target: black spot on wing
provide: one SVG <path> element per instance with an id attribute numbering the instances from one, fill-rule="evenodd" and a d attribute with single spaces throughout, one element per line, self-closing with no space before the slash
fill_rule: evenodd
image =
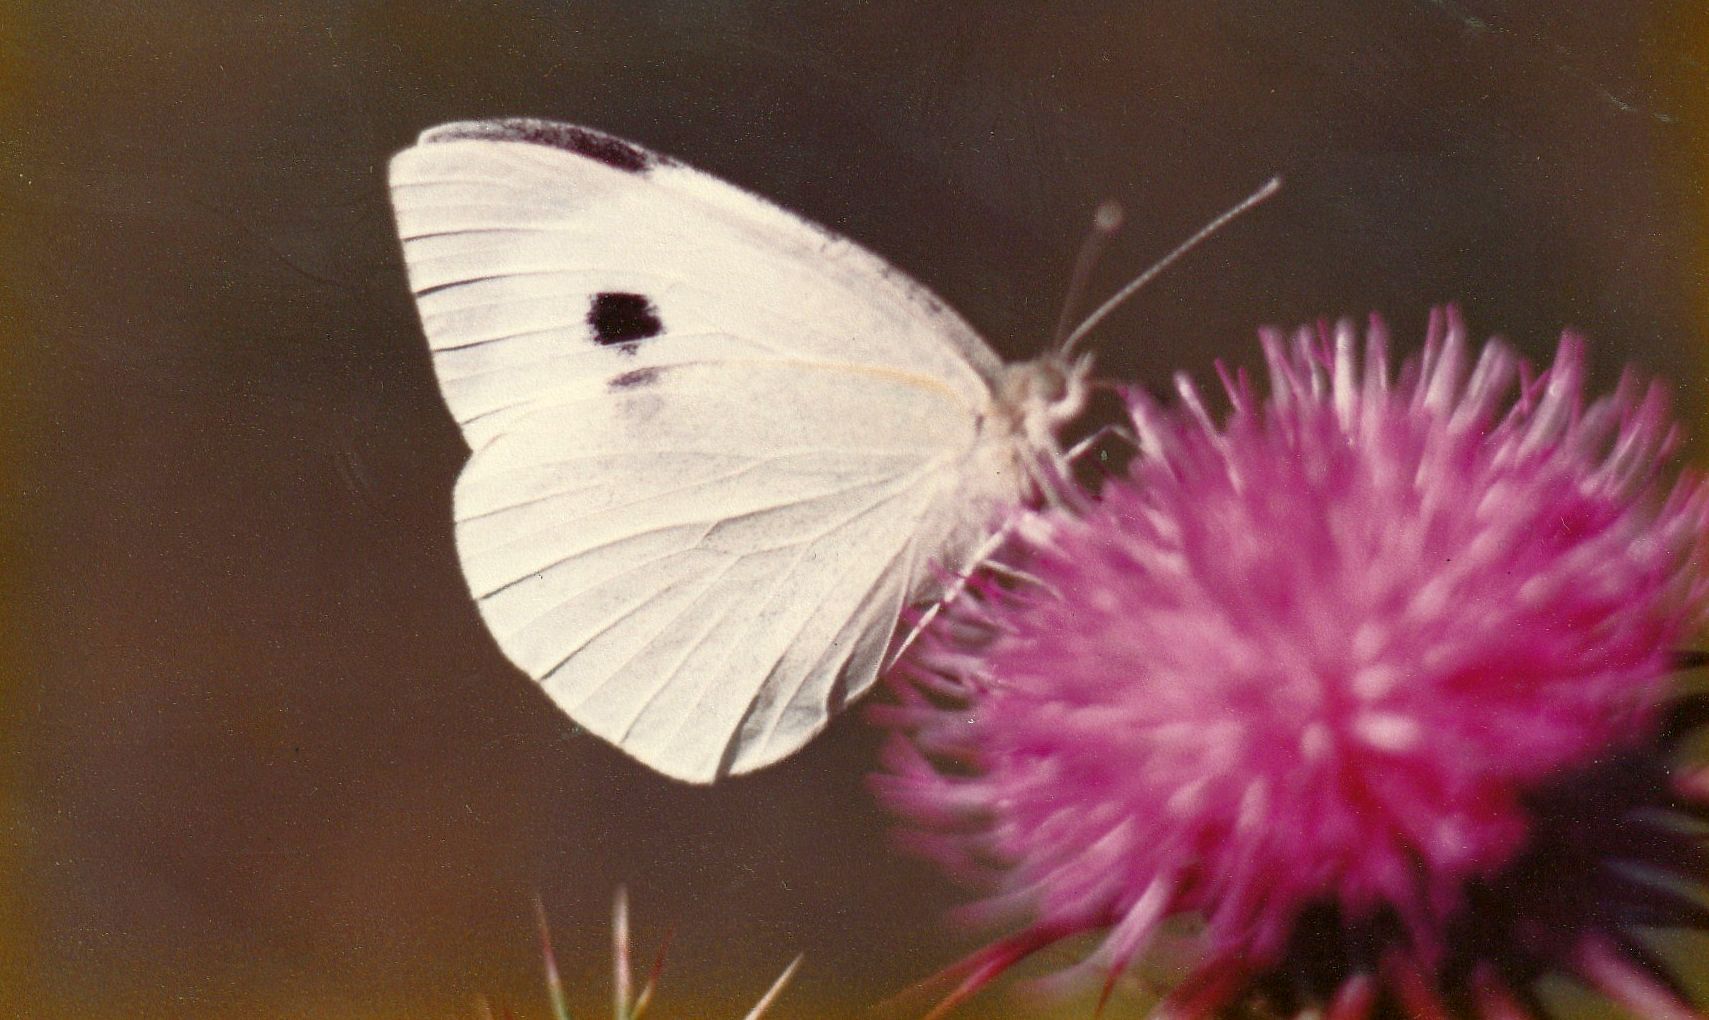
<path id="1" fill-rule="evenodd" d="M 594 296 L 586 316 L 594 341 L 602 345 L 625 344 L 657 336 L 665 330 L 656 308 L 644 295 L 618 292 L 604 292 Z M 634 353 L 633 347 L 628 347 L 627 352 Z"/>
<path id="2" fill-rule="evenodd" d="M 612 378 L 608 384 L 608 388 L 614 390 L 627 389 L 647 385 L 658 378 L 662 370 L 657 367 L 644 367 L 622 373 Z"/>
<path id="3" fill-rule="evenodd" d="M 572 152 L 619 170 L 632 173 L 644 173 L 656 165 L 669 165 L 671 161 L 623 140 L 588 128 L 551 121 L 525 118 L 508 118 L 497 120 L 453 123 L 429 130 L 419 138 L 422 144 L 461 140 L 512 141 L 546 146 Z"/>

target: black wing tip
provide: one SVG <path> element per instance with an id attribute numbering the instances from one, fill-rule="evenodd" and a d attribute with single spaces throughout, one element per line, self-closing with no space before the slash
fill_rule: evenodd
<path id="1" fill-rule="evenodd" d="M 657 166 L 672 165 L 672 161 L 627 141 L 594 129 L 560 122 L 530 118 L 503 118 L 494 120 L 453 122 L 429 129 L 419 136 L 418 145 L 467 140 L 502 141 L 538 145 L 570 152 L 624 172 L 643 174 Z"/>

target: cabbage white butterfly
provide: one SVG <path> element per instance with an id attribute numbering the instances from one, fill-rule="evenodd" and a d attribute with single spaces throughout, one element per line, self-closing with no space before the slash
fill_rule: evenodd
<path id="1" fill-rule="evenodd" d="M 906 607 L 930 604 L 946 595 L 945 571 L 971 567 L 1002 509 L 1052 489 L 1065 461 L 1058 434 L 1086 404 L 1089 359 L 1072 355 L 1073 338 L 1035 360 L 1006 365 L 952 309 L 875 255 L 762 199 L 626 141 L 583 127 L 521 118 L 437 126 L 391 160 L 390 185 L 404 256 L 442 394 L 473 452 L 455 485 L 455 540 L 468 586 L 499 648 L 579 724 L 662 773 L 697 784 L 757 769 L 795 752 L 878 676 Z"/>

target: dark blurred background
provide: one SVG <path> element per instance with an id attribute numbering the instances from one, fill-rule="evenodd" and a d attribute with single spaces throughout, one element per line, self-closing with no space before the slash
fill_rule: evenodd
<path id="1" fill-rule="evenodd" d="M 479 992 L 544 1017 L 530 899 L 544 900 L 579 1015 L 604 1015 L 608 897 L 627 882 L 644 947 L 678 927 L 659 1008 L 685 1016 L 738 1016 L 796 951 L 808 960 L 777 1016 L 852 1016 L 975 944 L 939 920 L 961 894 L 893 848 L 864 786 L 877 738 L 855 713 L 787 764 L 707 791 L 660 779 L 572 727 L 494 648 L 465 593 L 451 542 L 448 499 L 465 450 L 438 397 L 399 261 L 384 188 L 385 160 L 427 126 L 458 118 L 524 114 L 591 124 L 671 153 L 862 241 L 942 294 L 1011 357 L 1039 351 L 1059 311 L 1070 261 L 1097 201 L 1120 199 L 1129 222 L 1094 278 L 1097 298 L 1274 173 L 1287 177 L 1283 193 L 1194 254 L 1113 318 L 1096 339 L 1103 372 L 1161 387 L 1174 367 L 1205 374 L 1216 357 L 1257 366 L 1253 326 L 1381 309 L 1410 347 L 1432 302 L 1459 300 L 1473 325 L 1545 357 L 1563 324 L 1588 331 L 1600 386 L 1628 362 L 1668 380 L 1705 450 L 1705 198 L 1709 28 L 1700 3 L 1361 0 L 1289 5 L 1196 0 L 1124 4 L 696 3 L 298 3 L 283 9 L 209 2 L 6 4 L 0 13 L 5 469 L 19 499 L 4 510 L 4 683 L 0 1014 L 37 1017 L 468 1017 Z M 998 992 L 966 1010 L 967 1018 L 1033 1015 L 1025 1001 Z"/>

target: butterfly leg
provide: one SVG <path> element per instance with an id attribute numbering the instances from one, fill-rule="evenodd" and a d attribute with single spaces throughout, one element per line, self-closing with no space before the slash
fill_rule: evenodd
<path id="1" fill-rule="evenodd" d="M 1046 582 L 1037 576 L 1017 567 L 1006 564 L 994 558 L 989 558 L 980 566 L 1016 582 L 1041 586 L 1045 586 Z"/>
<path id="2" fill-rule="evenodd" d="M 964 592 L 977 572 L 986 565 L 1017 528 L 1022 518 L 1022 513 L 1016 513 L 1010 517 L 974 551 L 968 562 L 958 574 L 940 598 L 923 612 L 891 656 L 885 666 L 886 670 L 894 666 L 944 609 Z"/>
<path id="3" fill-rule="evenodd" d="M 1124 427 L 1111 424 L 1100 427 L 1065 450 L 1056 443 L 1054 437 L 1036 447 L 1045 452 L 1032 467 L 1030 473 L 1046 504 L 1052 507 L 1073 511 L 1084 511 L 1089 505 L 1085 490 L 1075 481 L 1074 468 L 1079 459 L 1110 437 L 1118 437 L 1138 450 L 1138 438 Z"/>
<path id="4" fill-rule="evenodd" d="M 1061 455 L 1065 464 L 1072 465 L 1082 456 L 1104 440 L 1113 437 L 1120 439 L 1137 449 L 1139 445 L 1138 437 L 1128 428 L 1112 424 L 1102 426 L 1077 442 Z"/>
<path id="5" fill-rule="evenodd" d="M 958 573 L 941 598 L 923 612 L 886 663 L 885 669 L 893 667 L 946 607 L 963 594 L 979 569 L 988 568 L 1022 582 L 1036 583 L 1038 579 L 1025 572 L 997 561 L 993 557 L 1019 526 L 1024 515 L 1023 511 L 1013 515 L 976 549 L 965 567 Z M 1052 505 L 1071 509 L 1084 503 L 1084 497 L 1077 493 L 1070 494 L 1061 483 L 1070 476 L 1069 468 L 1080 458 L 1102 441 L 1113 436 L 1138 447 L 1137 436 L 1120 426 L 1106 424 L 1063 451 L 1053 451 L 1050 464 L 1042 466 L 1036 476 L 1047 502 Z"/>

